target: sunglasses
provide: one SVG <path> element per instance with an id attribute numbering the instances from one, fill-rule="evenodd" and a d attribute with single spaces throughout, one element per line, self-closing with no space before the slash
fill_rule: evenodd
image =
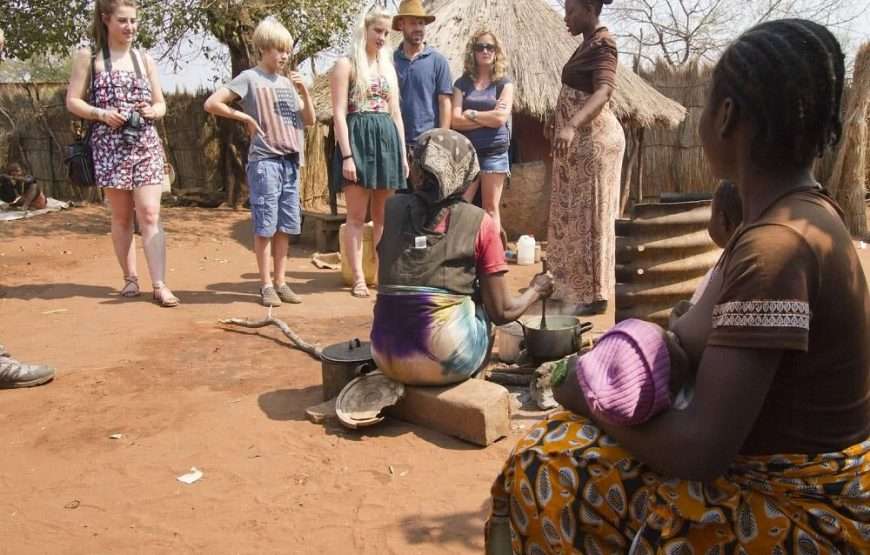
<path id="1" fill-rule="evenodd" d="M 474 44 L 474 52 L 482 52 L 486 51 L 491 52 L 495 52 L 497 47 L 493 44 L 479 43 Z"/>

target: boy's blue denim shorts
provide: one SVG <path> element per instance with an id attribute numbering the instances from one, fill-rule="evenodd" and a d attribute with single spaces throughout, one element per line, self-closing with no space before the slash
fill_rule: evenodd
<path id="1" fill-rule="evenodd" d="M 479 162 L 481 173 L 502 173 L 510 175 L 509 151 L 506 151 L 502 153 L 486 155 L 479 155 Z"/>
<path id="2" fill-rule="evenodd" d="M 271 237 L 278 231 L 291 235 L 299 235 L 301 231 L 301 221 L 299 191 L 299 158 L 297 153 L 280 157 L 249 161 L 246 171 L 250 195 L 250 205 L 254 234 L 263 237 Z"/>

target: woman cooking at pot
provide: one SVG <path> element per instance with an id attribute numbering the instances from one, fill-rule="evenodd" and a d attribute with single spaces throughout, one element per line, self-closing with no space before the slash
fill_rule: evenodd
<path id="1" fill-rule="evenodd" d="M 548 274 L 537 274 L 522 294 L 514 296 L 508 291 L 507 270 L 498 227 L 485 211 L 464 201 L 463 194 L 480 172 L 474 148 L 467 138 L 452 130 L 435 129 L 418 137 L 411 174 L 415 194 L 392 197 L 387 203 L 384 234 L 379 245 L 379 285 L 371 337 L 373 357 L 379 368 L 389 378 L 411 385 L 444 385 L 463 381 L 475 375 L 487 361 L 492 342 L 491 323 L 502 324 L 515 320 L 537 301 L 551 295 L 553 278 Z"/>

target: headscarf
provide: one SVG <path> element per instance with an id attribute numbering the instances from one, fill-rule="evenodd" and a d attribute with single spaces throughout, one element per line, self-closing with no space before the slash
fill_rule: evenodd
<path id="1" fill-rule="evenodd" d="M 441 220 L 446 210 L 452 205 L 463 200 L 462 196 L 480 172 L 476 151 L 470 141 L 463 135 L 455 131 L 437 128 L 426 132 L 419 136 L 415 145 L 411 173 L 416 188 L 415 195 L 423 204 L 412 211 L 413 226 L 417 232 L 432 227 Z"/>

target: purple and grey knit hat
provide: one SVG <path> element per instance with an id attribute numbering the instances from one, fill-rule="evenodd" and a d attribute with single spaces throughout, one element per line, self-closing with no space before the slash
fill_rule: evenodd
<path id="1" fill-rule="evenodd" d="M 611 423 L 625 426 L 643 423 L 670 406 L 671 402 L 669 389 L 670 373 L 670 356 L 665 338 L 660 327 L 638 319 L 629 319 L 621 322 L 606 332 L 598 341 L 593 349 L 578 359 L 576 369 L 577 377 L 591 411 Z"/>

